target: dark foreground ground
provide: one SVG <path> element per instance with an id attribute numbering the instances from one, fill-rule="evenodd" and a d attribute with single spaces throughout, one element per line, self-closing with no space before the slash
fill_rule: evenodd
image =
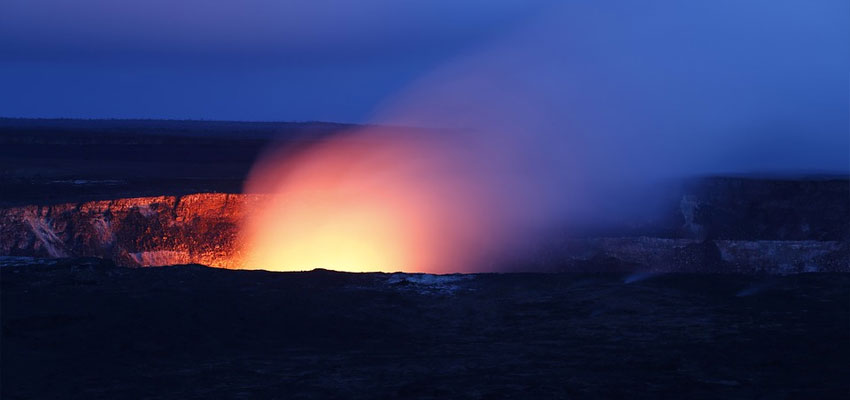
<path id="1" fill-rule="evenodd" d="M 320 271 L 301 273 L 216 270 L 198 266 L 133 269 L 117 268 L 98 261 L 77 260 L 45 265 L 6 265 L 0 269 L 2 292 L 2 399 L 67 398 L 95 399 L 332 398 L 722 398 L 814 399 L 845 398 L 850 394 L 850 274 L 805 274 L 782 276 L 682 274 L 635 276 L 616 274 L 499 274 L 438 277 L 424 275 L 348 274 Z"/>

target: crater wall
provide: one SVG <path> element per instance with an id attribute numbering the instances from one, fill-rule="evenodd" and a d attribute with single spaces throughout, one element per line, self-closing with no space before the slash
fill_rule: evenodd
<path id="1" fill-rule="evenodd" d="M 96 257 L 107 258 L 125 266 L 151 266 L 196 263 L 217 267 L 234 268 L 239 257 L 238 226 L 247 212 L 262 196 L 231 194 L 192 194 L 194 195 L 132 198 L 41 206 L 35 205 L 0 209 L 0 254 L 10 256 L 53 257 Z"/>
<path id="2" fill-rule="evenodd" d="M 649 222 L 624 224 L 622 228 L 601 233 L 555 238 L 530 258 L 504 269 L 546 271 L 581 270 L 615 270 L 711 272 L 786 273 L 826 271 L 850 271 L 850 181 L 844 179 L 800 180 L 761 180 L 741 178 L 713 178 L 687 183 L 671 200 L 667 213 Z M 261 195 L 202 193 L 179 196 L 142 197 L 48 205 L 34 205 L 0 208 L 0 255 L 47 258 L 82 257 L 101 257 L 126 266 L 153 266 L 195 263 L 224 268 L 237 268 L 242 257 L 238 229 L 246 215 L 268 197 Z"/>

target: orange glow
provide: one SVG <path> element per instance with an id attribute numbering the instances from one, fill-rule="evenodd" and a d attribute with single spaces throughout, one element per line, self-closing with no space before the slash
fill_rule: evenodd
<path id="1" fill-rule="evenodd" d="M 453 150 L 434 146 L 421 140 L 402 140 L 391 132 L 371 131 L 331 139 L 294 155 L 273 154 L 263 159 L 253 170 L 246 188 L 248 192 L 274 194 L 269 202 L 253 212 L 242 229 L 244 248 L 244 267 L 285 271 L 324 268 L 343 271 L 469 272 L 474 250 L 488 236 L 486 230 L 489 220 L 468 170 L 459 165 Z"/>

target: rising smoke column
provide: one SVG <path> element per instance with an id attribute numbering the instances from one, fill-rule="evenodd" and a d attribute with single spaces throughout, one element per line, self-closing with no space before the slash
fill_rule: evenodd
<path id="1" fill-rule="evenodd" d="M 585 226 L 653 203 L 646 188 L 656 181 L 698 174 L 825 170 L 847 172 L 847 45 L 846 2 L 828 1 L 811 5 L 802 1 L 690 3 L 658 0 L 647 7 L 631 2 L 569 4 L 552 10 L 520 30 L 479 51 L 450 62 L 417 81 L 378 110 L 372 121 L 377 126 L 412 126 L 418 129 L 365 128 L 329 139 L 294 155 L 272 152 L 257 164 L 245 189 L 249 192 L 275 193 L 275 200 L 254 215 L 243 229 L 248 268 L 299 270 L 319 267 L 346 270 L 395 270 L 437 272 L 467 272 L 496 269 L 492 263 L 540 239 L 540 235 L 553 227 Z"/>

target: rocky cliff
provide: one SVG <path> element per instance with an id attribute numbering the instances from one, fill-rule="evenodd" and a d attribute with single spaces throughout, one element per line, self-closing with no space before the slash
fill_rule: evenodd
<path id="1" fill-rule="evenodd" d="M 194 263 L 227 268 L 235 266 L 234 261 L 239 256 L 238 237 L 238 225 L 255 202 L 261 199 L 257 196 L 230 194 L 193 194 L 195 195 L 134 198 L 43 206 L 12 207 L 0 210 L 0 254 L 10 256 L 55 257 L 80 257 L 91 256 L 113 259 L 119 264 L 131 266 L 149 266 Z"/>
<path id="2" fill-rule="evenodd" d="M 606 269 L 651 271 L 748 272 L 788 273 L 818 271 L 850 271 L 850 183 L 842 179 L 795 181 L 719 178 L 705 180 L 684 187 L 665 218 L 613 235 L 558 238 L 529 261 L 524 259 L 522 269 L 551 270 L 595 270 Z M 127 266 L 151 266 L 194 263 L 227 268 L 239 268 L 240 255 L 238 228 L 247 213 L 265 198 L 258 195 L 224 194 L 193 194 L 189 195 L 133 198 L 52 205 L 32 205 L 0 209 L 0 256 L 49 257 L 102 257 Z"/>

